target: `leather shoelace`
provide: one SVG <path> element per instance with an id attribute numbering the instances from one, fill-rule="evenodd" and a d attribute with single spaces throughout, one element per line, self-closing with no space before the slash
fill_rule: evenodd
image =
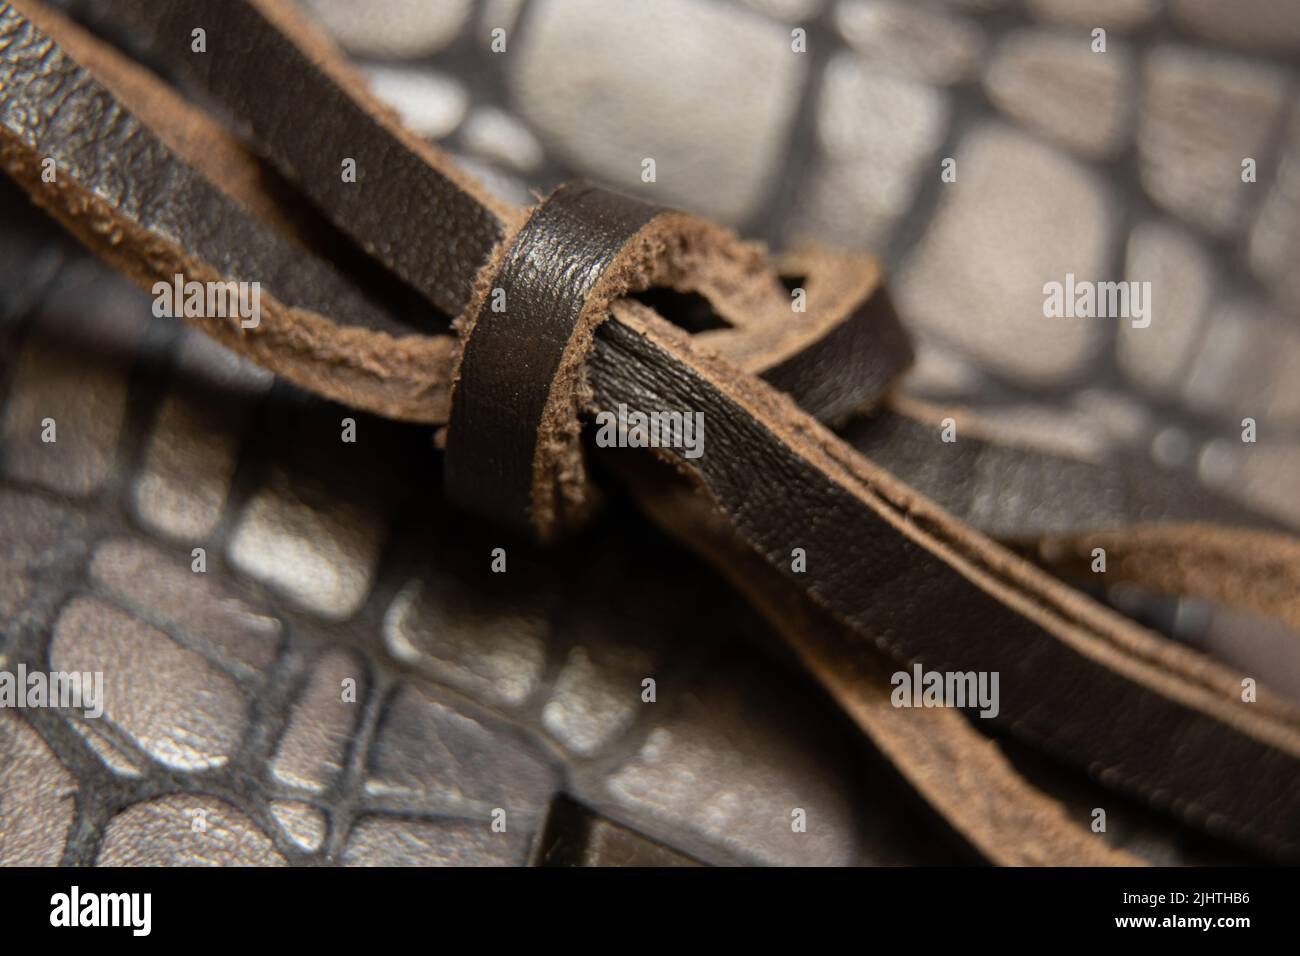
<path id="1" fill-rule="evenodd" d="M 1078 592 L 961 519 L 961 461 L 930 467 L 924 422 L 886 394 L 911 357 L 872 260 L 810 246 L 772 264 L 761 250 L 704 221 L 583 186 L 563 187 L 527 215 L 490 197 L 373 101 L 338 53 L 280 0 L 121 0 L 110 8 L 138 30 L 146 51 L 231 122 L 290 186 L 269 179 L 240 142 L 138 65 L 30 0 L 0 5 L 0 157 L 7 172 L 87 245 L 146 287 L 162 279 L 257 280 L 265 286 L 259 327 L 201 319 L 195 324 L 231 348 L 317 394 L 392 418 L 445 427 L 447 491 L 464 504 L 548 538 L 585 516 L 593 501 L 582 424 L 598 411 L 619 408 L 702 412 L 708 427 L 706 453 L 693 459 L 672 448 L 597 452 L 664 528 L 710 559 L 774 622 L 833 696 L 930 804 L 991 862 L 1133 864 L 1019 773 L 997 745 L 954 709 L 904 710 L 890 706 L 890 672 L 919 660 L 929 670 L 1001 673 L 1000 728 L 1188 822 L 1285 860 L 1300 857 L 1300 711 L 1264 687 L 1255 703 L 1241 701 L 1241 674 L 1153 634 Z M 1300 548 L 1294 540 L 1221 503 L 1145 493 L 1135 484 L 1099 509 L 1066 493 L 1050 527 L 1010 514 L 997 534 L 1066 573 L 1095 545 L 1108 548 L 1119 578 L 1159 593 L 1196 594 L 1300 624 Z M 303 200 L 428 303 L 427 315 L 413 321 L 337 267 L 302 218 Z M 1039 481 L 1015 490 L 1040 513 L 1054 487 L 1112 487 L 1117 473 L 964 437 L 968 454 L 985 463 L 1032 462 Z M 634 295 L 654 288 L 702 296 L 726 327 L 690 335 Z M 782 277 L 799 278 L 809 311 L 794 315 Z M 1193 525 L 1208 510 L 1246 528 Z M 206 53 L 191 52 L 194 27 L 206 29 Z M 56 160 L 56 181 L 41 177 L 43 159 Z M 355 183 L 339 176 L 345 159 L 356 163 Z"/>

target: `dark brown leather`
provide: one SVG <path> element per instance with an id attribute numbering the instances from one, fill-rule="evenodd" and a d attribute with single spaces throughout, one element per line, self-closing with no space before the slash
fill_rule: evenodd
<path id="1" fill-rule="evenodd" d="M 594 407 L 683 407 L 703 410 L 711 428 L 708 453 L 692 461 L 661 449 L 725 518 L 742 544 L 840 624 L 844 648 L 879 649 L 901 666 L 917 661 L 933 671 L 998 670 L 1003 680 L 1000 719 L 1013 733 L 1103 776 L 1107 781 L 1204 824 L 1211 820 L 1240 839 L 1295 857 L 1300 851 L 1300 743 L 1296 708 L 1275 695 L 1263 695 L 1256 705 L 1241 702 L 1239 677 L 1147 633 L 1033 568 L 958 522 L 800 416 L 758 382 L 740 382 L 728 368 L 690 354 L 675 330 L 607 324 L 600 329 L 590 365 Z M 795 546 L 807 553 L 807 571 L 795 573 L 791 559 Z M 1179 741 L 1179 747 L 1151 746 L 1152 741 Z"/>
<path id="2" fill-rule="evenodd" d="M 459 313 L 468 301 L 475 276 L 517 215 L 476 187 L 375 103 L 328 43 L 315 40 L 316 34 L 287 4 L 182 0 L 161 4 L 140 0 L 113 3 L 113 12 L 146 31 L 150 49 L 170 65 L 181 70 L 222 105 L 276 165 L 343 229 L 448 315 Z M 192 53 L 191 33 L 198 25 L 206 29 L 207 53 Z M 345 159 L 356 160 L 356 182 L 345 182 L 340 172 Z M 303 107 L 310 102 L 310 136 L 303 136 Z M 267 95 L 278 88 L 293 95 Z M 279 26 L 293 31 L 293 40 Z"/>
<path id="3" fill-rule="evenodd" d="M 891 397 L 884 406 L 850 420 L 839 432 L 846 443 L 934 501 L 951 514 L 1004 543 L 1031 543 L 1045 536 L 1123 528 L 1142 523 L 1212 521 L 1227 525 L 1280 531 L 1277 523 L 1214 493 L 1176 473 L 1152 469 L 1141 462 L 1121 457 L 1103 461 L 1089 461 L 1014 443 L 992 435 L 962 412 Z M 955 421 L 960 440 L 945 443 L 940 436 L 945 418 Z"/>
<path id="4" fill-rule="evenodd" d="M 1077 818 L 1072 818 L 1055 794 L 1027 778 L 1000 748 L 959 711 L 945 708 L 903 710 L 892 705 L 890 675 L 898 667 L 886 655 L 846 640 L 845 629 L 805 592 L 790 588 L 773 566 L 751 551 L 707 500 L 679 481 L 670 467 L 655 473 L 653 461 L 633 463 L 609 454 L 605 459 L 635 491 L 640 504 L 663 529 L 711 561 L 778 630 L 837 703 L 925 801 L 988 861 L 1001 865 L 1141 866 L 1141 858 L 1097 840 Z"/>
<path id="5" fill-rule="evenodd" d="M 1089 843 L 1086 831 L 1025 781 L 959 715 L 887 710 L 881 691 L 889 668 L 917 661 L 932 669 L 997 670 L 1004 676 L 1001 722 L 1009 732 L 1192 823 L 1283 858 L 1300 857 L 1300 716 L 1265 689 L 1256 704 L 1240 703 L 1238 675 L 1129 623 L 982 536 L 855 452 L 789 399 L 753 376 L 765 373 L 830 421 L 875 400 L 907 355 L 874 271 L 858 259 L 813 250 L 805 255 L 811 313 L 794 324 L 784 290 L 760 253 L 724 232 L 681 214 L 633 215 L 600 232 L 605 203 L 574 191 L 528 220 L 490 199 L 372 104 L 337 56 L 281 4 L 269 0 L 183 1 L 159 8 L 130 0 L 121 9 L 152 30 L 152 50 L 233 113 L 289 179 L 345 232 L 445 313 L 463 311 L 465 413 L 451 412 L 450 490 L 511 519 L 530 506 L 533 526 L 546 535 L 586 504 L 585 473 L 573 443 L 580 415 L 617 407 L 703 411 L 708 425 L 707 451 L 698 461 L 659 451 L 695 492 L 684 506 L 673 483 L 627 478 L 650 511 L 729 574 L 786 634 L 809 666 L 922 793 L 991 859 L 1007 862 L 1132 862 Z M 32 3 L 20 3 L 41 27 L 9 8 L 0 12 L 0 56 L 6 109 L 1 145 L 6 169 L 88 244 L 146 284 L 159 275 L 264 277 L 274 291 L 261 333 L 217 326 L 217 337 L 309 388 L 398 418 L 444 422 L 459 353 L 451 337 L 355 328 L 337 318 L 329 278 L 312 279 L 329 300 L 287 298 L 294 277 L 265 271 L 274 261 L 299 262 L 222 190 L 162 148 L 147 127 L 115 107 L 103 129 L 77 133 L 90 102 L 113 102 L 112 78 L 49 39 L 66 29 Z M 730 328 L 690 337 L 625 293 L 659 286 L 703 295 Z M 517 312 L 500 328 L 481 310 L 496 277 Z M 85 141 L 99 132 L 144 148 L 118 152 L 111 170 Z M 550 342 L 536 368 L 494 367 L 523 358 L 520 343 L 544 331 Z M 189 30 L 200 21 L 209 32 L 208 55 L 189 55 Z M 320 122 L 319 139 L 302 138 L 295 113 L 309 107 Z M 35 170 L 51 154 L 67 174 L 52 189 Z M 358 183 L 342 183 L 337 165 L 346 155 L 358 159 Z M 791 570 L 793 548 L 807 551 L 807 572 Z M 615 282 L 612 267 L 625 254 L 632 266 Z M 522 395 L 496 396 L 503 383 L 521 383 Z M 558 374 L 559 400 L 540 439 Z M 185 215 L 218 227 L 185 230 Z M 51 122 L 27 123 L 56 103 Z M 492 457 L 499 441 L 510 464 Z M 599 323 L 589 357 L 585 337 Z"/>
<path id="6" fill-rule="evenodd" d="M 260 326 L 243 330 L 237 321 L 198 320 L 201 328 L 224 344 L 306 388 L 353 405 L 407 421 L 445 421 L 454 340 L 414 334 L 360 294 L 337 271 L 249 213 L 233 196 L 259 195 L 263 202 L 272 202 L 254 182 L 237 191 L 225 182 L 213 183 L 192 166 L 178 161 L 172 149 L 124 105 L 108 108 L 125 84 L 110 88 L 77 63 L 75 50 L 96 50 L 111 78 L 120 75 L 122 63 L 70 24 L 40 6 L 27 3 L 0 8 L 0 32 L 5 44 L 0 66 L 4 119 L 0 126 L 0 159 L 7 173 L 86 244 L 146 288 L 179 274 L 201 280 L 227 278 L 265 283 Z M 161 113 L 179 121 L 175 126 L 206 131 L 194 145 L 201 148 L 217 135 L 178 101 L 162 105 Z M 55 183 L 41 181 L 42 159 L 54 158 L 59 172 Z M 157 95 L 160 84 L 141 77 L 145 101 Z M 105 162 L 104 144 L 120 144 Z M 42 30 L 26 14 L 39 15 Z"/>
<path id="7" fill-rule="evenodd" d="M 633 238 L 663 210 L 589 186 L 565 186 L 539 205 L 517 235 L 492 278 L 492 298 L 503 297 L 501 311 L 480 302 L 465 324 L 465 338 L 453 395 L 445 462 L 446 490 L 454 499 L 484 515 L 525 530 L 535 526 L 544 537 L 552 535 L 562 505 L 558 498 L 565 471 L 584 467 L 576 452 L 579 379 L 596 326 L 608 313 L 608 303 L 629 284 L 619 272 L 639 267 L 623 253 Z"/>
<path id="8" fill-rule="evenodd" d="M 688 280 L 713 255 L 724 265 L 710 232 L 698 233 L 692 219 L 587 184 L 563 187 L 539 205 L 514 238 L 498 264 L 485 269 L 477 292 L 460 324 L 464 344 L 453 393 L 446 461 L 447 491 L 455 500 L 500 522 L 535 531 L 545 540 L 581 515 L 588 497 L 580 443 L 584 367 L 597 326 L 609 317 L 612 304 L 626 293 L 647 287 L 665 266 L 680 262 Z M 824 336 L 807 336 L 798 353 L 759 370 L 764 378 L 791 394 L 809 413 L 833 420 L 873 404 L 910 360 L 911 351 L 882 290 L 876 289 Z M 786 267 L 819 278 L 823 270 L 816 250 L 786 260 Z M 812 295 L 824 293 L 814 283 Z M 840 316 L 842 306 L 827 311 Z"/>

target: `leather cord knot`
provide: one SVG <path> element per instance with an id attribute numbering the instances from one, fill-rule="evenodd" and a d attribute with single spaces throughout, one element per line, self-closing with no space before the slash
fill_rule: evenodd
<path id="1" fill-rule="evenodd" d="M 461 327 L 462 354 L 453 386 L 444 469 L 448 495 L 462 505 L 518 529 L 531 528 L 541 539 L 551 539 L 570 512 L 583 508 L 585 472 L 579 440 L 579 395 L 583 363 L 597 326 L 608 314 L 608 304 L 628 290 L 647 266 L 632 240 L 665 210 L 585 183 L 561 186 L 539 205 L 481 279 Z"/>
<path id="2" fill-rule="evenodd" d="M 460 324 L 460 359 L 453 378 L 444 463 L 446 494 L 464 507 L 547 541 L 582 519 L 593 505 L 581 441 L 581 411 L 590 404 L 584 369 L 597 329 L 608 316 L 678 334 L 679 348 L 711 352 L 781 388 L 816 417 L 832 422 L 876 401 L 912 358 L 907 339 L 880 287 L 878 269 L 868 260 L 809 246 L 788 254 L 774 267 L 761 248 L 703 220 L 586 184 L 567 184 L 543 201 L 482 270 Z M 648 307 L 624 296 L 653 287 L 703 296 L 723 326 L 687 337 Z M 797 279 L 814 305 L 805 312 L 796 308 L 779 277 Z"/>

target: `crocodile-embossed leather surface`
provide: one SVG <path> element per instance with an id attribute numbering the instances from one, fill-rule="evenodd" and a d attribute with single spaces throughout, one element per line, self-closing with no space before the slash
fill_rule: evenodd
<path id="1" fill-rule="evenodd" d="M 0 711 L 0 864 L 548 864 L 582 862 L 868 864 L 965 862 L 973 859 L 722 581 L 617 498 L 581 538 L 547 551 L 490 529 L 444 505 L 431 434 L 310 398 L 150 309 L 150 299 L 73 245 L 5 180 L 0 194 L 0 667 L 104 672 L 105 715 L 92 721 L 58 710 Z M 653 194 L 782 243 L 803 230 L 884 253 L 898 271 L 900 310 L 921 336 L 923 360 L 906 387 L 919 396 L 973 402 L 1008 429 L 1096 459 L 1123 448 L 1295 524 L 1300 452 L 1296 253 L 1300 203 L 1289 184 L 1300 160 L 1300 121 L 1285 94 L 1295 83 L 1295 4 L 1251 2 L 1232 18 L 1206 2 L 1110 3 L 1104 16 L 1075 3 L 664 2 L 648 20 L 612 4 L 563 0 L 422 5 L 385 2 L 358 18 L 349 2 L 307 2 L 416 130 L 452 149 L 501 194 L 517 201 L 576 172 L 625 187 L 647 149 L 659 156 L 666 191 Z M 1197 319 L 1150 351 L 1124 330 L 1047 335 L 1024 321 L 1001 260 L 1025 263 L 1152 271 Z M 1050 786 L 1082 820 L 1103 799 L 1111 811 L 1106 841 L 1156 863 L 1238 862 L 1244 857 L 1002 740 L 1021 772 Z M 637 143 L 617 124 L 641 105 L 638 77 L 701 32 L 717 41 L 707 57 L 681 58 Z M 951 154 L 1003 211 L 991 219 L 942 191 L 927 170 Z M 1251 148 L 1264 168 L 1254 200 L 1225 194 L 1206 167 Z M 1271 433 L 1256 449 L 1225 442 L 1243 391 Z M 1098 15 L 1112 32 L 1113 57 L 1087 60 L 1063 46 Z M 602 78 L 577 127 L 548 104 L 587 96 L 580 63 Z M 696 99 L 688 63 L 713 62 L 719 101 Z M 771 54 L 802 23 L 813 43 L 802 63 Z M 485 40 L 498 23 L 511 31 L 512 56 L 495 59 Z M 506 572 L 493 572 L 493 549 L 505 548 Z M 807 832 L 791 830 L 793 811 L 806 811 Z"/>

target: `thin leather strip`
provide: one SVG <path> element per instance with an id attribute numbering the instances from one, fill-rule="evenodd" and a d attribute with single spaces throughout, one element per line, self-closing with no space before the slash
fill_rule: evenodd
<path id="1" fill-rule="evenodd" d="M 405 130 L 392 113 L 370 97 L 363 81 L 324 38 L 288 4 L 242 0 L 173 0 L 161 4 L 144 0 L 118 0 L 111 5 L 113 13 L 147 32 L 150 49 L 227 107 L 233 120 L 249 133 L 274 164 L 342 228 L 445 313 L 456 315 L 467 305 L 476 275 L 519 216 L 457 170 L 437 151 Z M 194 52 L 192 33 L 197 27 L 206 31 L 206 52 Z M 349 159 L 356 163 L 356 182 L 345 180 L 342 164 Z M 310 111 L 311 136 L 301 135 L 305 109 Z"/>
<path id="2" fill-rule="evenodd" d="M 1146 525 L 1043 538 L 1037 545 L 1038 559 L 1061 575 L 1090 576 L 1094 548 L 1104 548 L 1107 558 L 1105 577 L 1107 584 L 1127 583 L 1142 590 L 1170 596 L 1192 596 L 1283 621 L 1294 630 L 1300 633 L 1300 540 L 1289 534 L 1194 523 L 1190 524 Z"/>
<path id="3" fill-rule="evenodd" d="M 4 8 L 5 43 L 0 65 L 5 107 L 4 134 L 15 151 L 55 160 L 57 169 L 118 210 L 120 217 L 193 254 L 233 279 L 256 279 L 275 288 L 290 305 L 320 312 L 332 308 L 345 324 L 402 332 L 382 308 L 364 298 L 328 264 L 308 255 L 264 221 L 275 205 L 262 184 L 256 181 L 255 167 L 233 139 L 189 109 L 163 86 L 53 11 L 30 0 L 15 0 Z M 175 161 L 177 151 L 224 173 L 217 186 L 197 166 Z M 136 107 L 162 127 L 162 134 L 135 114 Z M 272 214 L 277 225 L 284 222 L 282 215 Z"/>
<path id="4" fill-rule="evenodd" d="M 998 671 L 1001 676 L 1001 720 L 1014 734 L 1192 822 L 1290 859 L 1300 858 L 1300 725 L 1295 708 L 1266 691 L 1254 705 L 1241 702 L 1238 677 L 1215 663 L 1138 628 L 962 526 L 929 502 L 870 464 L 765 387 L 704 356 L 690 354 L 690 343 L 671 328 L 607 323 L 600 328 L 589 368 L 595 407 L 688 408 L 705 412 L 710 442 L 702 458 L 687 461 L 671 449 L 659 449 L 708 496 L 748 548 L 841 624 L 845 655 L 856 645 L 880 649 L 901 665 L 916 661 L 938 671 Z M 806 549 L 807 571 L 795 574 L 790 560 L 793 547 Z"/>
<path id="5" fill-rule="evenodd" d="M 803 341 L 791 344 L 789 357 L 759 370 L 747 361 L 748 356 L 736 348 L 726 352 L 728 360 L 758 375 L 778 390 L 797 397 L 801 408 L 834 427 L 851 415 L 877 408 L 880 396 L 887 396 L 901 373 L 911 365 L 914 352 L 880 276 L 877 262 L 808 245 L 783 255 L 776 266 L 781 275 L 805 277 L 805 293 L 827 315 L 851 314 L 854 307 L 865 314 L 861 321 L 839 321 L 824 330 L 811 329 Z M 844 356 L 879 355 L 879 360 L 871 362 L 859 360 L 847 368 Z M 844 305 L 831 304 L 831 296 L 842 289 Z M 850 275 L 862 286 L 850 289 L 842 288 Z M 831 288 L 821 288 L 832 275 L 840 280 Z M 833 256 L 837 268 L 833 272 L 824 267 Z M 696 338 L 707 344 L 707 334 Z"/>
<path id="6" fill-rule="evenodd" d="M 1195 597 L 1280 620 L 1300 631 L 1300 541 L 1268 519 L 1174 473 L 1151 468 L 1147 463 L 1120 457 L 1095 462 L 993 440 L 981 421 L 957 410 L 928 406 L 893 396 L 868 416 L 857 417 L 838 432 L 846 443 L 934 501 L 955 517 L 1023 552 L 1058 575 L 1132 585 L 1144 591 L 1174 597 Z M 940 441 L 940 423 L 947 417 L 957 421 L 957 442 Z M 1103 548 L 1108 559 L 1103 578 L 1091 569 L 1095 548 Z"/>
<path id="7" fill-rule="evenodd" d="M 1277 529 L 1276 524 L 1178 474 L 1151 467 L 1150 463 L 1121 457 L 1087 460 L 1018 443 L 993 431 L 973 413 L 928 405 L 894 395 L 872 413 L 854 418 L 838 431 L 846 443 L 956 516 L 997 540 L 1020 546 L 1031 545 L 1046 536 L 1062 536 L 1143 524 L 1213 522 L 1245 528 Z M 943 442 L 941 435 L 946 418 L 955 421 L 955 442 Z"/>
<path id="8" fill-rule="evenodd" d="M 841 626 L 745 547 L 725 520 L 682 482 L 662 479 L 654 468 L 609 451 L 602 459 L 631 487 L 645 510 L 663 529 L 716 566 L 786 638 L 808 668 L 845 711 L 909 782 L 984 858 L 997 865 L 1139 866 L 1143 860 L 1107 844 L 1104 837 L 1090 831 L 1086 820 L 1072 819 L 1060 802 L 1037 789 L 1015 769 L 996 742 L 977 732 L 965 716 L 950 708 L 906 710 L 892 706 L 890 675 L 898 666 L 885 655 L 864 647 L 846 656 Z"/>
<path id="9" fill-rule="evenodd" d="M 260 220 L 305 245 L 298 226 L 274 198 L 264 169 L 232 134 L 190 109 L 172 88 L 156 80 L 150 72 L 45 5 L 16 0 L 14 7 L 48 36 L 57 37 L 59 48 L 91 75 L 108 79 L 113 98 L 160 139 L 163 145 Z"/>
<path id="10" fill-rule="evenodd" d="M 0 165 L 87 246 L 146 288 L 180 275 L 188 281 L 257 281 L 263 284 L 260 324 L 244 329 L 237 318 L 185 318 L 233 350 L 270 368 L 296 384 L 339 401 L 404 421 L 445 422 L 455 341 L 449 337 L 393 336 L 391 318 L 355 291 L 338 273 L 256 218 L 192 168 L 178 161 L 163 142 L 121 105 L 110 91 L 17 8 L 42 14 L 44 29 L 74 35 L 72 27 L 31 2 L 0 6 Z M 43 176 L 45 159 L 56 161 L 54 182 Z M 345 316 L 352 324 L 324 316 Z"/>

